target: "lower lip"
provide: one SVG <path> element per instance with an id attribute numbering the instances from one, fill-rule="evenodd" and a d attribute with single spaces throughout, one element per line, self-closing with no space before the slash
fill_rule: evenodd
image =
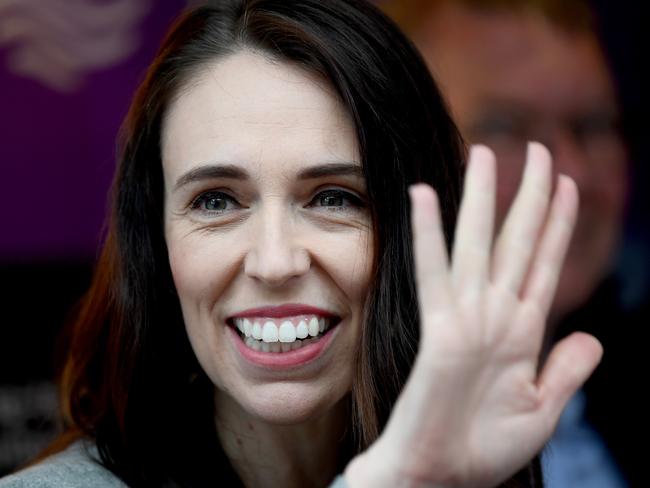
<path id="1" fill-rule="evenodd" d="M 338 325 L 330 328 L 319 340 L 299 349 L 284 352 L 276 353 L 257 351 L 246 346 L 238 332 L 229 326 L 227 328 L 241 356 L 249 362 L 269 369 L 282 370 L 302 366 L 314 360 L 322 354 L 331 342 Z"/>

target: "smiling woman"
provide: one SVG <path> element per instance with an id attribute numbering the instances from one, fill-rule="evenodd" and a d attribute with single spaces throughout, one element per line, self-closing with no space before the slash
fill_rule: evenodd
<path id="1" fill-rule="evenodd" d="M 108 236 L 92 285 L 75 321 L 60 386 L 67 432 L 34 466 L 0 482 L 0 486 L 88 486 L 325 486 L 342 473 L 335 483 L 353 486 L 541 486 L 534 458 L 550 435 L 565 402 L 596 366 L 602 350 L 591 336 L 575 334 L 556 346 L 543 366 L 538 363 L 546 316 L 575 219 L 578 197 L 571 179 L 560 177 L 553 199 L 549 152 L 532 142 L 520 192 L 492 251 L 495 187 L 495 156 L 485 147 L 472 148 L 458 226 L 454 232 L 464 155 L 462 143 L 425 65 L 403 35 L 371 5 L 359 0 L 221 0 L 185 13 L 173 27 L 137 94 L 124 127 L 122 153 L 114 184 L 114 203 Z M 446 254 L 455 233 L 451 265 Z"/>
<path id="2" fill-rule="evenodd" d="M 370 284 L 372 260 L 372 227 L 354 124 L 334 92 L 313 75 L 291 63 L 278 63 L 247 48 L 205 67 L 168 108 L 163 123 L 161 154 L 166 191 L 164 221 L 171 270 L 190 342 L 202 368 L 215 386 L 217 425 L 231 425 L 233 421 L 303 423 L 305 434 L 314 439 L 322 438 L 334 421 L 313 423 L 313 417 L 339 416 L 342 408 L 335 408 L 351 389 L 354 359 L 360 338 L 366 292 Z M 231 429 L 220 434 L 226 446 L 230 443 L 223 437 L 235 434 Z M 209 159 L 220 163 L 205 165 Z"/>

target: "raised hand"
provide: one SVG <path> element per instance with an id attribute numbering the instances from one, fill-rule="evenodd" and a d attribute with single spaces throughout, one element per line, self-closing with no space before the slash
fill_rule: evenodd
<path id="1" fill-rule="evenodd" d="M 530 143 L 522 184 L 497 240 L 493 242 L 496 182 L 496 164 L 493 153 L 486 147 L 474 146 L 471 151 L 451 261 L 447 258 L 436 194 L 427 184 L 411 187 L 412 221 L 421 324 L 421 342 L 415 365 L 384 432 L 371 448 L 350 464 L 345 474 L 350 486 L 403 486 L 492 487 L 509 478 L 538 453 L 552 433 L 567 401 L 595 369 L 603 352 L 601 346 L 594 337 L 577 332 L 555 345 L 540 369 L 539 361 L 546 321 L 577 214 L 578 194 L 573 180 L 560 175 L 551 201 L 552 175 L 550 154 L 541 144 Z"/>

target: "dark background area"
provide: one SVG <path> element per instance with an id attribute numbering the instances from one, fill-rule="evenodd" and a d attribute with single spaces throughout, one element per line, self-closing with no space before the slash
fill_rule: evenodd
<path id="1" fill-rule="evenodd" d="M 89 283 L 95 258 L 99 251 L 108 204 L 108 193 L 115 164 L 115 140 L 134 91 L 173 18 L 186 4 L 185 0 L 79 0 L 19 0 L 0 3 L 0 293 L 2 309 L 0 332 L 0 476 L 29 459 L 59 432 L 54 376 L 57 336 Z"/>
<path id="2" fill-rule="evenodd" d="M 65 0 L 25 1 L 0 4 L 0 296 L 3 310 L 0 329 L 0 476 L 31 457 L 57 433 L 54 353 L 57 335 L 89 282 L 100 244 L 107 206 L 107 196 L 115 159 L 115 138 L 133 92 L 171 19 L 186 5 L 182 0 L 79 1 L 74 4 L 88 4 L 86 21 Z M 648 90 L 650 79 L 643 70 L 647 57 L 646 22 L 639 3 L 598 0 L 594 3 L 600 15 L 604 42 L 620 87 L 625 122 L 631 149 L 634 186 L 625 236 L 617 267 L 626 279 L 626 292 L 631 304 L 646 298 L 649 278 L 648 175 Z M 38 66 L 50 66 L 42 59 L 51 59 L 50 69 L 32 68 L 36 59 Z M 97 10 L 108 5 L 118 5 L 112 11 Z M 97 56 L 87 54 L 90 47 L 97 49 Z"/>

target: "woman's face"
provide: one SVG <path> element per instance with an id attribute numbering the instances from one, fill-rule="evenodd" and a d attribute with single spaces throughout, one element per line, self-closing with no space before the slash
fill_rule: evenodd
<path id="1" fill-rule="evenodd" d="M 354 356 L 359 342 L 364 306 L 370 282 L 372 255 L 371 225 L 354 127 L 347 113 L 328 86 L 294 66 L 244 51 L 213 63 L 187 83 L 169 109 L 163 124 L 162 153 L 165 188 L 165 232 L 171 268 L 189 339 L 200 364 L 216 386 L 218 395 L 226 395 L 250 414 L 270 422 L 295 423 L 322 414 L 350 391 Z"/>

